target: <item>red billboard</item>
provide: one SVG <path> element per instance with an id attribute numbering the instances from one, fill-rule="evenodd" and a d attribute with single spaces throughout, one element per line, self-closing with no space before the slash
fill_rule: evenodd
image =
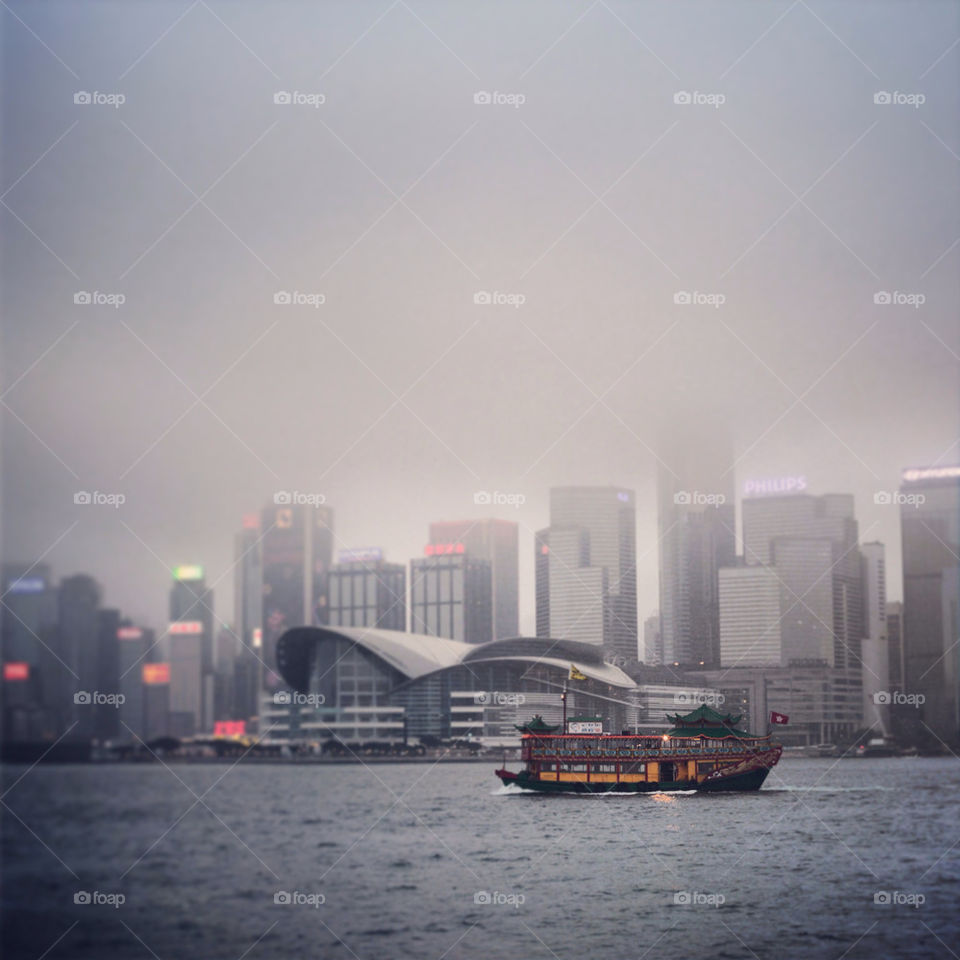
<path id="1" fill-rule="evenodd" d="M 146 685 L 158 685 L 170 683 L 170 664 L 165 662 L 159 663 L 147 663 L 142 665 L 142 682 Z"/>
<path id="2" fill-rule="evenodd" d="M 235 720 L 233 721 L 219 721 L 215 722 L 213 732 L 215 737 L 242 737 L 246 735 L 246 721 L 242 720 Z"/>
<path id="3" fill-rule="evenodd" d="M 21 682 L 29 679 L 30 671 L 30 665 L 26 662 L 6 662 L 3 666 L 3 677 L 4 681 L 15 682 Z"/>
<path id="4" fill-rule="evenodd" d="M 203 633 L 204 626 L 201 621 L 177 621 L 169 624 L 168 630 L 169 634 L 184 635 L 197 635 Z"/>

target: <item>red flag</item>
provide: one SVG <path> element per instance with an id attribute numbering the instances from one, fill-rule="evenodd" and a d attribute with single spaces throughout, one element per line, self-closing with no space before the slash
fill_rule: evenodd
<path id="1" fill-rule="evenodd" d="M 789 720 L 788 716 L 777 712 L 771 712 L 770 719 L 771 724 L 780 725 L 788 724 Z"/>

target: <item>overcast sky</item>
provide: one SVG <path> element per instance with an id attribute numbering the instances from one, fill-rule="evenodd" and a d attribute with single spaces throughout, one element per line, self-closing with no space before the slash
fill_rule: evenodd
<path id="1" fill-rule="evenodd" d="M 422 555 L 429 521 L 500 514 L 521 524 L 521 629 L 533 633 L 532 532 L 547 524 L 550 485 L 617 484 L 637 490 L 640 618 L 657 606 L 656 484 L 663 435 L 708 422 L 727 425 L 738 489 L 748 477 L 806 474 L 811 492 L 854 492 L 862 538 L 888 544 L 891 598 L 900 598 L 898 508 L 874 503 L 875 492 L 896 489 L 903 466 L 958 462 L 958 227 L 960 6 L 944 2 L 596 2 L 81 3 L 12 3 L 3 16 L 3 559 L 50 562 L 58 576 L 89 571 L 104 584 L 107 602 L 158 628 L 165 623 L 170 566 L 205 563 L 221 617 L 231 619 L 233 532 L 279 490 L 322 493 L 335 510 L 339 546 L 381 545 L 395 562 Z M 479 490 L 521 494 L 521 508 L 475 506 Z M 124 494 L 122 507 L 74 505 L 79 490 Z M 274 304 L 278 291 L 323 295 L 323 304 Z M 125 297 L 121 306 L 73 303 L 79 291 Z M 477 292 L 506 294 L 507 303 L 475 304 Z"/>

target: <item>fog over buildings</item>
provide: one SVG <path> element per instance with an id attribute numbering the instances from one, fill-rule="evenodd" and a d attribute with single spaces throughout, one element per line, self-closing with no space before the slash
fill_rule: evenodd
<path id="1" fill-rule="evenodd" d="M 334 549 L 377 544 L 392 563 L 423 555 L 430 522 L 499 517 L 520 523 L 520 632 L 534 635 L 534 532 L 550 525 L 550 487 L 612 485 L 635 492 L 639 617 L 659 606 L 656 477 L 685 474 L 663 437 L 711 432 L 726 438 L 731 490 L 753 477 L 805 475 L 811 494 L 853 493 L 860 539 L 885 544 L 890 600 L 900 599 L 899 510 L 874 498 L 898 487 L 901 468 L 958 461 L 957 212 L 958 123 L 956 9 L 847 4 L 828 7 L 559 4 L 239 5 L 17 6 L 32 31 L 8 23 L 4 36 L 4 110 L 3 557 L 20 563 L 42 558 L 58 576 L 88 572 L 135 622 L 164 627 L 172 566 L 203 563 L 222 620 L 233 617 L 234 539 L 243 519 L 284 490 L 321 494 L 335 512 Z M 121 507 L 74 504 L 77 491 L 123 494 Z M 77 91 L 124 95 L 122 106 L 74 103 Z M 876 93 L 926 93 L 923 105 L 875 102 Z M 124 296 L 122 305 L 74 302 L 82 292 Z M 323 95 L 323 103 L 275 103 L 276 93 Z M 477 503 L 479 492 L 509 494 L 511 503 Z M 723 94 L 722 104 L 697 103 L 699 94 Z"/>

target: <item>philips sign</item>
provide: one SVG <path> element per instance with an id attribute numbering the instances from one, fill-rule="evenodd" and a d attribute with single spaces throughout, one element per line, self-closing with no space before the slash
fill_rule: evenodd
<path id="1" fill-rule="evenodd" d="M 759 478 L 749 479 L 744 483 L 743 492 L 745 497 L 752 497 L 786 495 L 800 493 L 807 490 L 807 477 L 802 475 L 768 478 Z"/>

